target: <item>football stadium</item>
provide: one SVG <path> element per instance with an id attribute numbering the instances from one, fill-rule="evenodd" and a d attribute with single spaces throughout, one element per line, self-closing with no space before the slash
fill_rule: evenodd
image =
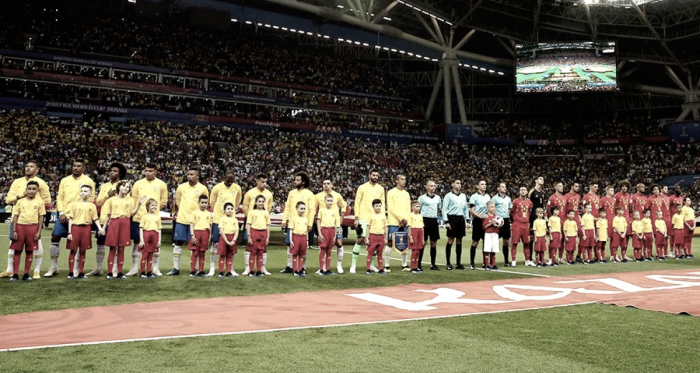
<path id="1" fill-rule="evenodd" d="M 203 370 L 293 372 L 437 371 L 442 372 L 695 372 L 699 363 L 700 300 L 699 219 L 700 183 L 700 2 L 691 0 L 26 0 L 6 3 L 0 13 L 0 301 L 0 362 L 9 372 L 178 372 Z"/>

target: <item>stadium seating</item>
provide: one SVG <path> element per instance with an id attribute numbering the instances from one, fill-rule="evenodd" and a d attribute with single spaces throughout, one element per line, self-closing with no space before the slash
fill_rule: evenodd
<path id="1" fill-rule="evenodd" d="M 293 174 L 304 171 L 310 174 L 315 190 L 320 190 L 322 179 L 331 177 L 338 191 L 347 199 L 352 199 L 356 188 L 366 181 L 369 168 L 376 167 L 382 170 L 382 184 L 391 188 L 394 176 L 402 172 L 408 176 L 407 189 L 413 198 L 423 193 L 423 185 L 427 179 L 436 180 L 439 195 L 447 192 L 452 178 L 462 179 L 468 193 L 473 193 L 477 181 L 484 178 L 493 194 L 497 182 L 504 181 L 509 184 L 509 193 L 515 197 L 519 185 L 532 186 L 536 176 L 544 176 L 548 192 L 556 180 L 568 185 L 575 181 L 581 183 L 584 190 L 590 181 L 606 186 L 622 179 L 650 184 L 667 176 L 700 173 L 700 145 L 656 145 L 642 144 L 606 147 L 515 146 L 427 144 L 414 143 L 410 145 L 295 132 L 243 130 L 213 125 L 199 126 L 161 121 L 132 120 L 117 126 L 102 119 L 91 123 L 53 123 L 44 113 L 19 110 L 0 113 L 0 168 L 0 192 L 5 192 L 13 178 L 21 176 L 23 169 L 17 165 L 33 157 L 42 163 L 42 175 L 56 192 L 58 180 L 67 174 L 71 158 L 87 157 L 90 175 L 99 183 L 106 180 L 106 169 L 111 161 L 124 161 L 129 171 L 129 178 L 137 179 L 146 162 L 154 162 L 159 166 L 161 178 L 174 190 L 183 179 L 186 168 L 191 165 L 202 168 L 202 183 L 212 187 L 229 168 L 235 171 L 237 180 L 244 189 L 254 186 L 253 176 L 260 171 L 269 174 L 270 189 L 275 193 L 275 205 L 280 207 L 292 186 Z M 700 183 L 696 183 L 691 191 L 693 199 L 699 198 Z"/>

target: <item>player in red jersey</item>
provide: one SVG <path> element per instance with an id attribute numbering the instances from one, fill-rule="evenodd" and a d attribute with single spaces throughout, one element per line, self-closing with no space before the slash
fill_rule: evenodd
<path id="1" fill-rule="evenodd" d="M 666 253 L 672 257 L 673 245 L 672 222 L 672 218 L 673 212 L 671 205 L 671 199 L 669 195 L 669 191 L 668 186 L 662 186 L 660 197 L 662 201 L 661 206 L 662 215 L 669 233 L 669 237 L 666 241 L 667 246 Z M 668 247 L 670 245 L 671 250 L 669 253 Z"/>
<path id="2" fill-rule="evenodd" d="M 579 193 L 580 189 L 580 184 L 575 182 L 571 186 L 570 192 L 565 195 L 566 202 L 565 209 L 567 211 L 575 211 L 574 220 L 577 224 L 579 228 L 579 236 L 581 236 L 581 231 L 580 229 L 581 225 L 579 215 L 579 207 L 581 203 L 581 197 Z M 576 257 L 576 262 L 583 262 L 581 257 L 582 249 L 581 243 L 583 240 L 579 237 L 578 251 Z"/>
<path id="3" fill-rule="evenodd" d="M 654 224 L 657 218 L 657 213 L 662 210 L 662 206 L 663 200 L 660 195 L 660 186 L 656 184 L 651 186 L 651 194 L 648 198 L 648 205 L 651 215 L 652 224 Z"/>
<path id="4" fill-rule="evenodd" d="M 600 206 L 605 209 L 606 213 L 606 218 L 608 222 L 608 238 L 611 238 L 613 234 L 613 229 L 612 225 L 615 214 L 614 186 L 608 186 L 604 189 L 606 190 L 606 195 L 600 199 Z M 605 258 L 605 244 L 606 243 L 602 242 L 601 251 L 602 257 Z M 611 239 L 607 240 L 612 243 Z"/>
<path id="5" fill-rule="evenodd" d="M 619 182 L 620 187 L 620 191 L 616 193 L 614 197 L 616 205 L 614 206 L 622 208 L 622 216 L 626 219 L 628 224 L 625 239 L 621 243 L 621 251 L 622 259 L 630 260 L 630 258 L 626 257 L 626 253 L 629 240 L 632 234 L 631 229 L 631 196 L 629 192 L 631 186 L 630 182 L 626 180 L 623 180 Z"/>
<path id="6" fill-rule="evenodd" d="M 562 222 L 566 220 L 566 201 L 565 197 L 563 193 L 563 183 L 558 181 L 555 185 L 555 193 L 549 199 L 547 205 L 547 210 L 551 216 L 555 207 L 558 209 L 558 216 Z M 564 237 L 565 236 L 561 235 L 561 243 L 558 247 L 559 255 L 560 260 L 562 256 L 564 248 Z"/>
<path id="7" fill-rule="evenodd" d="M 631 196 L 631 203 L 633 211 L 636 211 L 640 213 L 640 217 L 644 215 L 644 211 L 649 208 L 649 199 L 645 193 L 645 185 L 639 182 L 636 187 L 636 193 Z"/>
<path id="8" fill-rule="evenodd" d="M 670 211 L 675 211 L 676 206 L 684 206 L 684 196 L 679 185 L 674 185 L 673 190 L 673 194 L 669 195 L 670 207 Z M 676 248 L 675 236 L 672 239 L 672 247 Z M 679 256 L 675 252 L 674 248 L 674 255 Z M 682 253 L 679 255 L 683 255 Z"/>
<path id="9" fill-rule="evenodd" d="M 589 192 L 583 196 L 582 201 L 583 206 L 590 205 L 592 208 L 591 213 L 596 220 L 600 217 L 598 212 L 601 207 L 600 198 L 598 192 L 599 187 L 597 183 L 592 182 L 589 186 Z"/>
<path id="10" fill-rule="evenodd" d="M 519 190 L 519 197 L 512 202 L 513 206 L 510 212 L 512 224 L 511 227 L 511 254 L 512 266 L 515 267 L 516 263 L 517 248 L 519 241 L 523 242 L 525 256 L 526 260 L 525 265 L 528 266 L 536 266 L 532 261 L 527 259 L 531 257 L 530 247 L 529 226 L 530 216 L 533 205 L 532 201 L 528 197 L 528 191 L 525 186 L 521 186 Z"/>

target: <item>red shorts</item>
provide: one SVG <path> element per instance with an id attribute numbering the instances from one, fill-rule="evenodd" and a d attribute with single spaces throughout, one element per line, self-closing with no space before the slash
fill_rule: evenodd
<path id="1" fill-rule="evenodd" d="M 586 238 L 584 241 L 582 237 L 582 242 L 579 244 L 583 247 L 592 247 L 595 245 L 594 230 L 592 229 L 588 229 L 584 230 Z"/>
<path id="2" fill-rule="evenodd" d="M 694 226 L 694 222 L 693 220 L 689 220 L 685 222 L 687 224 L 684 226 L 685 234 L 686 232 L 686 237 L 692 237 L 694 232 L 692 231 L 695 231 L 687 226 L 687 225 Z"/>
<path id="3" fill-rule="evenodd" d="M 290 248 L 290 253 L 293 255 L 300 255 L 302 256 L 306 254 L 308 247 L 308 235 L 304 234 L 292 234 L 293 247 Z"/>
<path id="4" fill-rule="evenodd" d="M 667 228 L 667 230 L 669 234 L 669 238 L 673 239 L 673 229 L 672 220 L 669 216 L 669 218 L 664 218 L 665 224 Z"/>
<path id="5" fill-rule="evenodd" d="M 336 241 L 336 227 L 321 227 L 321 234 L 324 239 L 322 243 L 319 240 L 319 247 L 323 249 L 328 249 L 332 248 Z"/>
<path id="6" fill-rule="evenodd" d="M 153 230 L 143 231 L 144 241 L 144 247 L 139 251 L 149 253 L 154 253 L 160 251 L 157 245 L 158 241 L 158 231 Z M 113 246 L 112 244 L 107 246 Z M 110 226 L 111 228 L 111 223 Z M 122 245 L 117 245 L 120 246 Z"/>
<path id="7" fill-rule="evenodd" d="M 267 230 L 257 230 L 251 228 L 250 240 L 252 241 L 252 245 L 247 245 L 246 251 L 253 253 L 264 253 L 266 250 Z"/>
<path id="8" fill-rule="evenodd" d="M 131 223 L 129 218 L 123 217 L 122 218 L 112 219 L 109 222 L 109 228 L 106 235 L 105 240 L 105 246 L 114 247 L 123 247 L 131 245 Z"/>
<path id="9" fill-rule="evenodd" d="M 605 250 L 605 247 L 607 243 L 607 241 L 596 241 L 596 248 L 599 249 Z"/>
<path id="10" fill-rule="evenodd" d="M 521 240 L 525 244 L 530 244 L 530 238 L 529 226 L 526 224 L 513 223 L 511 226 L 511 243 L 516 246 Z"/>
<path id="11" fill-rule="evenodd" d="M 375 251 L 379 253 L 380 253 L 383 247 L 384 247 L 385 241 L 384 235 L 380 234 L 370 234 L 369 239 L 369 244 L 367 248 L 368 256 L 374 255 Z"/>
<path id="12" fill-rule="evenodd" d="M 632 247 L 635 249 L 641 249 L 643 246 L 643 240 L 639 238 L 639 235 L 635 233 L 632 238 Z"/>
<path id="13" fill-rule="evenodd" d="M 651 248 L 654 240 L 653 233 L 644 233 L 644 241 L 643 246 L 647 248 Z"/>
<path id="14" fill-rule="evenodd" d="M 218 243 L 217 255 L 226 256 L 229 254 L 233 255 L 237 254 L 237 246 L 234 240 L 235 234 L 226 234 L 225 237 L 229 242 L 233 241 L 235 243 L 232 245 L 228 245 L 224 239 L 224 235 L 221 235 Z"/>
<path id="15" fill-rule="evenodd" d="M 614 231 L 611 237 L 611 248 L 617 248 L 623 245 L 623 238 L 621 237 L 619 233 L 615 232 Z"/>
<path id="16" fill-rule="evenodd" d="M 191 239 L 187 249 L 194 251 L 207 251 L 208 245 L 210 238 L 209 230 L 194 230 L 194 237 L 197 239 L 198 243 L 197 245 L 192 244 Z"/>
<path id="17" fill-rule="evenodd" d="M 35 241 L 34 238 L 39 230 L 39 224 L 29 224 L 25 225 L 15 224 L 14 229 L 17 234 L 18 238 L 17 240 L 11 242 L 10 249 L 16 251 L 20 252 L 24 250 L 28 252 L 36 250 L 38 246 L 38 241 Z"/>
<path id="18" fill-rule="evenodd" d="M 667 244 L 667 241 L 665 235 L 659 232 L 656 232 L 655 235 L 655 244 L 657 248 L 661 247 L 665 248 Z"/>
<path id="19" fill-rule="evenodd" d="M 66 244 L 67 249 L 72 251 L 83 250 L 88 250 L 92 248 L 91 225 L 72 225 L 71 235 L 73 239 Z"/>
<path id="20" fill-rule="evenodd" d="M 536 239 L 535 246 L 534 248 L 535 252 L 545 252 L 546 250 L 546 237 L 544 236 L 540 237 L 537 237 Z"/>
<path id="21" fill-rule="evenodd" d="M 412 250 L 421 250 L 423 249 L 425 244 L 424 239 L 424 233 L 423 228 L 411 228 L 411 236 L 413 239 L 413 244 L 409 244 L 409 248 Z"/>
<path id="22" fill-rule="evenodd" d="M 561 248 L 561 242 L 562 244 L 561 237 L 561 233 L 559 232 L 552 232 L 551 235 L 551 240 L 549 246 L 550 248 L 557 249 Z"/>
<path id="23" fill-rule="evenodd" d="M 572 237 L 568 237 L 568 241 L 565 242 L 565 250 L 571 252 L 575 250 L 576 248 L 576 236 L 570 236 Z"/>
<path id="24" fill-rule="evenodd" d="M 686 229 L 674 229 L 673 231 L 674 245 L 677 246 L 682 246 L 684 241 Z"/>

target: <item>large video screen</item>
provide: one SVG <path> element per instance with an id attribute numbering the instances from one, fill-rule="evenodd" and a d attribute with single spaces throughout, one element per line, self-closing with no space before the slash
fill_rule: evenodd
<path id="1" fill-rule="evenodd" d="M 516 45 L 516 92 L 520 93 L 567 92 L 611 91 L 617 90 L 616 59 L 616 44 L 612 41 L 604 42 L 575 42 L 553 43 L 532 43 Z"/>

